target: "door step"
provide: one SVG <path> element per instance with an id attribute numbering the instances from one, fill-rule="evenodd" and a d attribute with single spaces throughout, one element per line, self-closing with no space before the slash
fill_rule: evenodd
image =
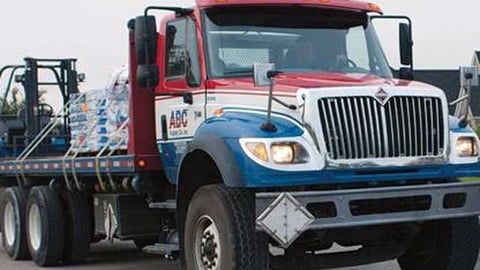
<path id="1" fill-rule="evenodd" d="M 153 209 L 157 209 L 172 210 L 176 210 L 177 207 L 176 202 L 175 200 L 166 200 L 168 201 L 158 202 L 154 202 L 149 204 L 149 207 Z"/>
<path id="2" fill-rule="evenodd" d="M 169 256 L 173 256 L 180 251 L 179 246 L 175 244 L 167 244 L 157 243 L 157 244 L 145 247 L 143 251 L 149 254 L 162 255 Z"/>

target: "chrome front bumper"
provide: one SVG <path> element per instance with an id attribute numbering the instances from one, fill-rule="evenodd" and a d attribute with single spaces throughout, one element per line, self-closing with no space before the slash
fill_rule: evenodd
<path id="1" fill-rule="evenodd" d="M 274 193 L 256 193 L 256 206 L 257 228 L 268 233 L 286 248 L 304 231 L 343 228 L 406 222 L 417 222 L 464 217 L 469 216 L 480 215 L 480 183 L 450 183 L 448 184 L 435 184 L 393 187 L 327 191 L 321 191 Z M 284 207 L 278 212 L 286 214 L 274 216 L 270 215 L 270 224 L 275 224 L 275 217 L 278 222 L 272 230 L 268 230 L 268 225 L 263 222 L 276 207 L 279 211 L 279 207 Z M 289 217 L 293 212 L 305 213 L 306 218 L 304 224 L 295 224 L 297 217 Z M 296 231 L 296 235 L 288 235 L 288 231 Z M 278 223 L 282 226 L 279 231 Z M 284 227 L 287 233 L 282 232 Z"/>

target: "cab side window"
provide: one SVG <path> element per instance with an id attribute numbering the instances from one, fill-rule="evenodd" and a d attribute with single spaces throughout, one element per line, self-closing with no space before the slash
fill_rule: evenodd
<path id="1" fill-rule="evenodd" d="M 188 37 L 186 59 L 186 69 L 187 71 L 186 76 L 187 82 L 189 86 L 196 87 L 200 86 L 201 82 L 201 74 L 199 57 L 198 48 L 198 42 L 196 33 L 196 29 L 195 22 L 189 18 L 187 21 L 187 29 L 188 29 L 187 33 Z"/>
<path id="2" fill-rule="evenodd" d="M 185 18 L 180 20 L 174 21 L 167 25 L 166 38 L 166 79 L 172 79 L 184 76 L 185 74 L 185 61 L 186 39 L 186 22 Z"/>
<path id="3" fill-rule="evenodd" d="M 196 87 L 200 85 L 201 77 L 198 49 L 198 44 L 195 24 L 193 20 L 189 18 L 182 18 L 168 23 L 166 34 L 166 79 L 168 80 L 185 79 L 188 85 L 192 87 Z"/>

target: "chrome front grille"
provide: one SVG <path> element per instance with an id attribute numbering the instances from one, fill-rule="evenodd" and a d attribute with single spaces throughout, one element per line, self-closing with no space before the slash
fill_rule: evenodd
<path id="1" fill-rule="evenodd" d="M 408 97 L 398 96 L 392 97 L 383 105 L 373 97 L 365 96 L 358 96 L 354 97 L 327 97 L 319 99 L 318 103 L 321 124 L 328 154 L 331 159 L 357 159 L 441 156 L 445 148 L 445 119 L 441 99 L 436 97 Z"/>

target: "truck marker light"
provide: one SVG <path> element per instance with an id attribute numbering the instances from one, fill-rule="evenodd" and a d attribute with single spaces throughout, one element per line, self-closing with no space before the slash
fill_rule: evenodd
<path id="1" fill-rule="evenodd" d="M 214 111 L 214 115 L 217 117 L 221 117 L 224 113 L 223 109 L 217 109 Z"/>
<path id="2" fill-rule="evenodd" d="M 378 10 L 380 10 L 380 6 L 378 4 L 372 3 L 368 3 L 368 7 L 371 9 Z"/>
<path id="3" fill-rule="evenodd" d="M 138 164 L 138 166 L 142 168 L 146 167 L 146 161 L 144 160 L 139 160 L 137 164 Z"/>
<path id="4" fill-rule="evenodd" d="M 265 162 L 267 162 L 269 161 L 267 149 L 264 143 L 256 142 L 246 143 L 246 148 L 256 157 L 261 160 Z"/>
<path id="5" fill-rule="evenodd" d="M 456 150 L 457 156 L 462 157 L 471 157 L 478 156 L 478 146 L 475 138 L 473 137 L 460 137 L 457 139 L 456 146 Z"/>

